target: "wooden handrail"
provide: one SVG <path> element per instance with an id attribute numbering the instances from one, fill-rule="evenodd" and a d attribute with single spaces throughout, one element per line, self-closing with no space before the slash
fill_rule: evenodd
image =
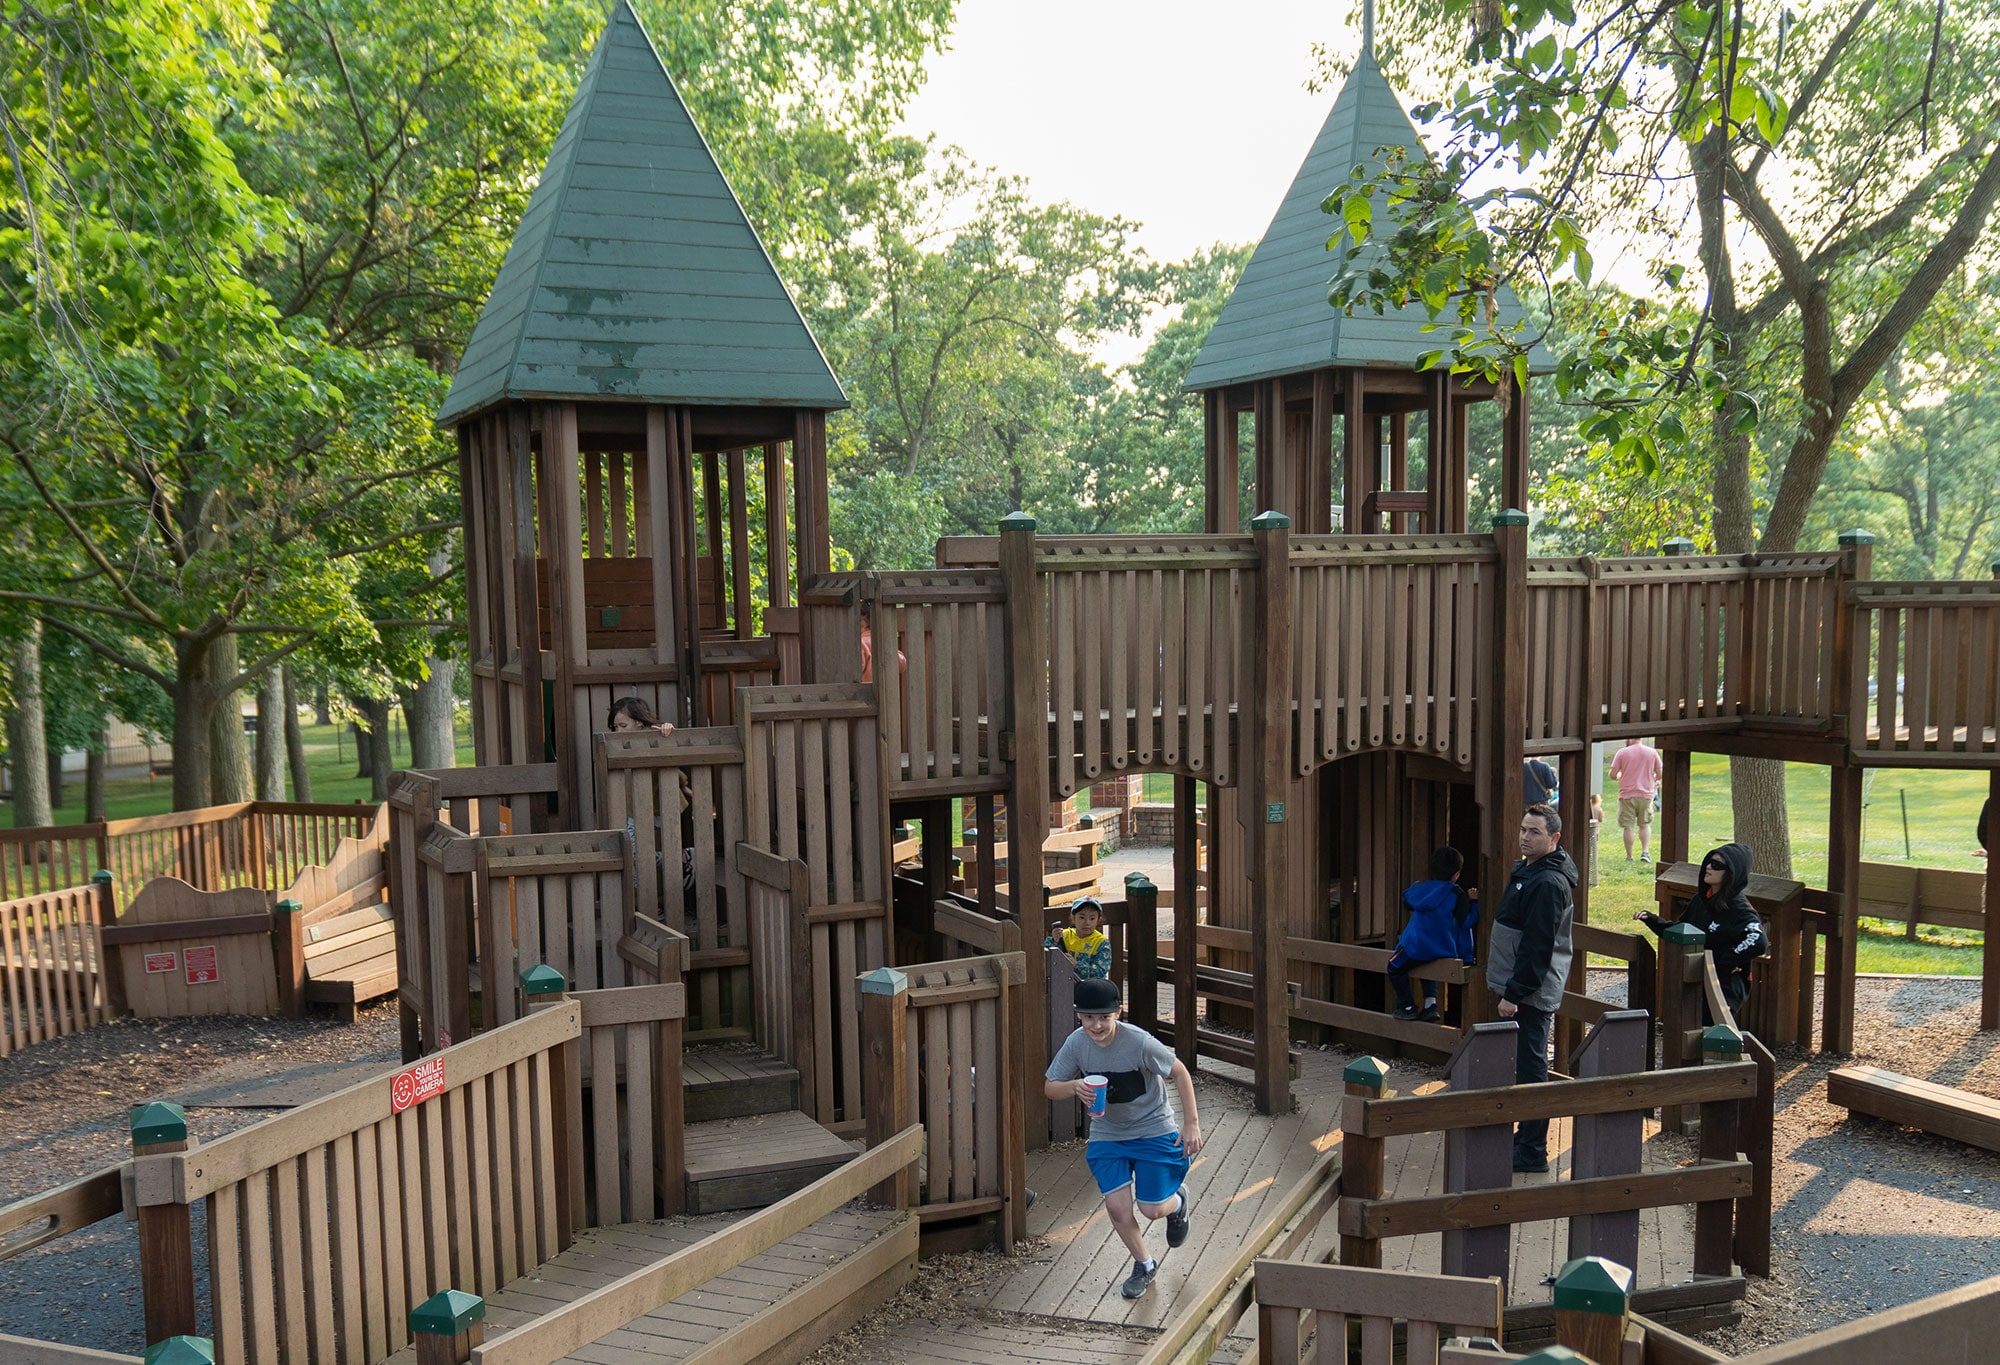
<path id="1" fill-rule="evenodd" d="M 32 1249 L 123 1213 L 123 1180 L 130 1163 L 126 1160 L 42 1193 L 0 1207 L 0 1263 Z M 6 1240 L 12 1234 L 39 1221 L 45 1225 L 39 1232 L 13 1241 Z"/>
<path id="2" fill-rule="evenodd" d="M 1753 1166 L 1745 1159 L 1637 1174 L 1574 1179 L 1543 1185 L 1408 1198 L 1342 1199 L 1338 1226 L 1343 1235 L 1380 1239 L 1674 1205 L 1743 1198 L 1753 1193 Z"/>
<path id="3" fill-rule="evenodd" d="M 750 1217 L 472 1350 L 471 1365 L 548 1365 L 622 1327 L 800 1231 L 899 1170 L 916 1163 L 923 1146 L 923 1126 L 911 1125 L 886 1143 L 872 1149 L 796 1193 Z"/>
<path id="4" fill-rule="evenodd" d="M 1498 1087 L 1385 1099 L 1349 1098 L 1344 1112 L 1342 1128 L 1351 1135 L 1379 1138 L 1593 1114 L 1630 1112 L 1663 1105 L 1748 1098 L 1756 1092 L 1757 1068 L 1751 1061 L 1666 1071 Z"/>

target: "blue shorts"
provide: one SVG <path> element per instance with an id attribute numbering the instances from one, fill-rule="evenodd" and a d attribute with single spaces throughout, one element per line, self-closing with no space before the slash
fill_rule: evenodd
<path id="1" fill-rule="evenodd" d="M 1172 1198 L 1184 1181 L 1191 1167 L 1178 1132 L 1135 1140 L 1089 1140 L 1085 1158 L 1101 1192 L 1107 1195 L 1132 1184 L 1138 1203 L 1159 1204 Z"/>

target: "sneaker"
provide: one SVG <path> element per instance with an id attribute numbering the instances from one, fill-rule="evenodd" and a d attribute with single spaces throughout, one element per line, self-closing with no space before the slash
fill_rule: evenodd
<path id="1" fill-rule="evenodd" d="M 1393 1017 L 1400 1020 L 1409 1021 L 1416 1021 L 1419 1017 L 1419 1011 L 1413 1003 L 1412 1005 L 1400 1005 L 1393 1012 Z"/>
<path id="2" fill-rule="evenodd" d="M 1179 1191 L 1180 1205 L 1178 1209 L 1166 1217 L 1166 1232 L 1168 1247 L 1177 1249 L 1186 1242 L 1190 1230 L 1191 1198 L 1184 1183 Z"/>
<path id="3" fill-rule="evenodd" d="M 1416 1016 L 1419 1021 L 1435 1023 L 1440 1020 L 1440 1013 L 1436 1000 L 1426 1001 L 1421 1012 Z"/>
<path id="4" fill-rule="evenodd" d="M 1121 1292 L 1125 1299 L 1134 1300 L 1141 1298 L 1149 1289 L 1158 1272 L 1158 1262 L 1154 1261 L 1135 1262 L 1132 1273 L 1122 1284 Z"/>

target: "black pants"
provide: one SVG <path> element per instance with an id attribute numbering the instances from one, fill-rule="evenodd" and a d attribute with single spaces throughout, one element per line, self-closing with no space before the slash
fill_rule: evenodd
<path id="1" fill-rule="evenodd" d="M 1515 1019 L 1520 1028 L 1517 1037 L 1516 1084 L 1545 1082 L 1549 1076 L 1549 1050 L 1552 1013 L 1527 1004 L 1520 1004 Z M 1549 1120 L 1523 1121 L 1518 1125 L 1514 1140 L 1514 1156 L 1517 1163 L 1543 1165 L 1547 1160 L 1547 1136 Z"/>

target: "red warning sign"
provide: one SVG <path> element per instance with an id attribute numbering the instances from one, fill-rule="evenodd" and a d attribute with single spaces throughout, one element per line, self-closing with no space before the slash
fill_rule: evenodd
<path id="1" fill-rule="evenodd" d="M 399 1113 L 442 1093 L 446 1090 L 444 1060 L 439 1056 L 419 1063 L 392 1077 L 392 1113 Z"/>
<path id="2" fill-rule="evenodd" d="M 178 970 L 179 962 L 177 953 L 169 951 L 144 954 L 144 971 L 149 974 L 169 974 Z"/>
<path id="3" fill-rule="evenodd" d="M 216 983 L 220 979 L 216 945 L 190 947 L 185 950 L 185 982 L 189 985 Z"/>

